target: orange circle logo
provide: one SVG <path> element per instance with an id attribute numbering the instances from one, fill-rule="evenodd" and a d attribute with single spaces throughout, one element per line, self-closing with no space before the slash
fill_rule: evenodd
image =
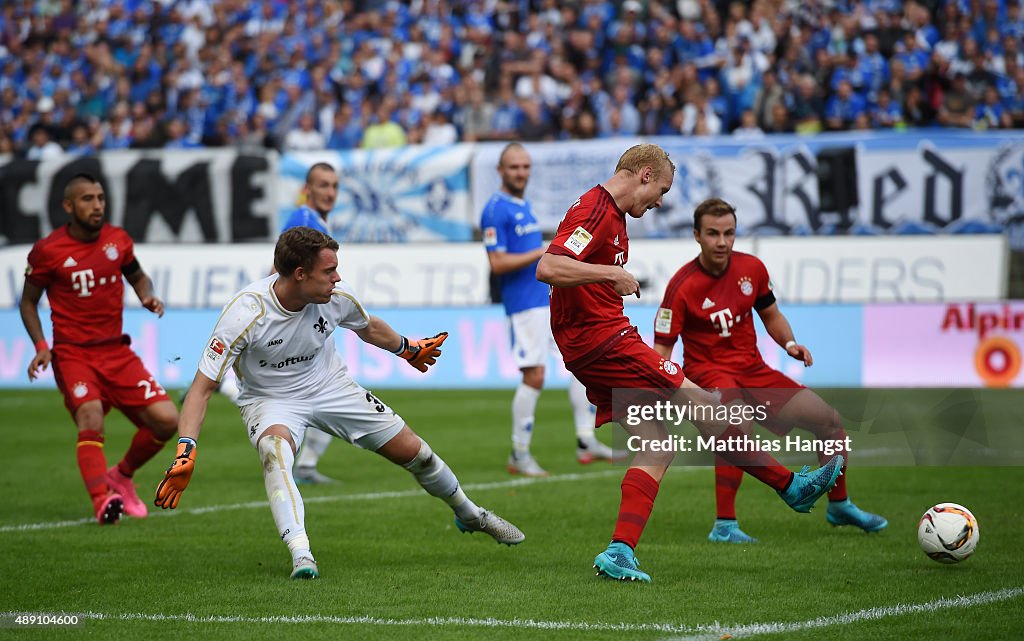
<path id="1" fill-rule="evenodd" d="M 989 387 L 1001 388 L 1006 387 L 1016 378 L 1021 369 L 1022 359 L 1020 349 L 1014 341 L 1002 336 L 992 336 L 980 341 L 975 353 L 975 368 L 983 382 Z"/>

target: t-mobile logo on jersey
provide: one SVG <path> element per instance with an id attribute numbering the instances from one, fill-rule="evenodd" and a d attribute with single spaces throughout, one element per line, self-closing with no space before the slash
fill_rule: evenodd
<path id="1" fill-rule="evenodd" d="M 91 296 L 91 290 L 95 285 L 94 273 L 92 269 L 71 272 L 72 288 L 79 291 L 79 297 L 85 297 Z"/>
<path id="2" fill-rule="evenodd" d="M 720 336 L 725 337 L 731 336 L 731 332 L 729 330 L 734 326 L 733 315 L 729 308 L 725 308 L 711 313 L 710 318 L 711 322 L 720 329 Z"/>

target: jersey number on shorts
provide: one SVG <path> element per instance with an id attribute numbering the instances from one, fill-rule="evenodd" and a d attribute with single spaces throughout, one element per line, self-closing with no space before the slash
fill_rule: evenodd
<path id="1" fill-rule="evenodd" d="M 151 377 L 149 378 L 138 381 L 137 386 L 145 389 L 144 396 L 144 400 L 148 400 L 157 396 L 165 394 L 165 390 Z"/>
<path id="2" fill-rule="evenodd" d="M 367 391 L 365 397 L 368 402 L 373 405 L 377 412 L 382 413 L 386 412 L 386 406 L 378 398 L 374 396 L 371 392 Z"/>

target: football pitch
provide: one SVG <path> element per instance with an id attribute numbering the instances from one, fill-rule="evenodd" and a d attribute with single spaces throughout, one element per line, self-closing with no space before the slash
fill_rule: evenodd
<path id="1" fill-rule="evenodd" d="M 540 397 L 533 453 L 552 475 L 544 479 L 517 479 L 507 473 L 511 391 L 381 391 L 380 395 L 445 457 L 473 499 L 519 525 L 528 536 L 522 545 L 508 549 L 482 534 L 463 535 L 454 527 L 450 509 L 421 490 L 408 473 L 367 452 L 337 441 L 321 460 L 320 470 L 343 481 L 329 486 L 303 486 L 307 530 L 321 570 L 320 581 L 289 581 L 290 560 L 272 522 L 257 458 L 234 407 L 221 396 L 213 399 L 198 446 L 196 473 L 176 512 L 151 507 L 150 518 L 97 527 L 75 465 L 75 431 L 56 391 L 0 392 L 5 455 L 0 478 L 3 494 L 0 612 L 65 612 L 86 614 L 83 628 L 0 629 L 0 639 L 410 639 L 720 639 L 724 638 L 847 639 L 1018 639 L 1024 614 L 1024 548 L 1014 529 L 1024 521 L 1024 467 L 852 467 L 848 477 L 851 498 L 864 508 L 887 516 L 891 525 L 878 535 L 827 525 L 823 499 L 811 514 L 794 514 L 768 489 L 747 476 L 737 502 L 742 527 L 762 542 L 753 546 L 712 545 L 706 538 L 715 514 L 711 468 L 673 468 L 666 477 L 637 555 L 653 579 L 650 585 L 615 582 L 595 576 L 590 563 L 608 542 L 618 506 L 623 466 L 576 464 L 570 410 L 564 391 L 550 390 Z M 966 504 L 980 520 L 981 541 L 974 557 L 949 567 L 929 560 L 916 545 L 918 517 L 930 506 L 943 500 Z M 120 459 L 131 437 L 131 426 L 116 411 L 108 418 L 106 451 L 110 465 Z M 170 446 L 136 475 L 140 496 L 148 501 L 174 453 Z M 1022 430 L 1020 391 L 984 391 L 985 403 L 1000 405 Z M 825 398 L 850 401 L 860 390 L 832 390 Z"/>

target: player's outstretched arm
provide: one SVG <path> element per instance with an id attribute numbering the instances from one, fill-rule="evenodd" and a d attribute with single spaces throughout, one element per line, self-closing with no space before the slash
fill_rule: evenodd
<path id="1" fill-rule="evenodd" d="M 155 296 L 152 280 L 148 276 L 140 267 L 131 274 L 126 276 L 127 281 L 133 288 L 143 307 L 156 314 L 161 318 L 164 312 L 164 305 L 162 301 Z"/>
<path id="2" fill-rule="evenodd" d="M 773 303 L 758 312 L 764 324 L 766 330 L 776 343 L 783 347 L 791 357 L 804 363 L 805 367 L 809 367 L 814 363 L 809 349 L 795 341 L 792 329 L 788 321 L 778 307 L 777 303 Z"/>
<path id="3" fill-rule="evenodd" d="M 609 265 L 597 265 L 576 260 L 567 256 L 545 253 L 540 259 L 537 269 L 537 280 L 556 287 L 569 287 L 595 283 L 611 283 L 620 297 L 635 294 L 639 297 L 640 286 L 636 278 L 622 267 Z"/>
<path id="4" fill-rule="evenodd" d="M 194 468 L 198 438 L 210 398 L 216 389 L 218 383 L 197 371 L 184 403 L 179 421 L 179 437 L 175 459 L 167 470 L 157 489 L 154 503 L 159 507 L 172 509 L 176 508 L 182 494 L 189 484 Z"/>
<path id="5" fill-rule="evenodd" d="M 20 314 L 24 325 L 35 348 L 36 352 L 28 367 L 28 374 L 30 381 L 34 379 L 47 369 L 52 359 L 52 355 L 44 336 L 41 322 L 38 312 L 38 306 L 43 290 L 26 279 L 20 303 Z"/>
<path id="6" fill-rule="evenodd" d="M 367 327 L 354 331 L 364 342 L 389 351 L 403 358 L 419 371 L 426 372 L 431 365 L 435 364 L 437 359 L 441 354 L 441 346 L 448 336 L 447 332 L 442 332 L 432 337 L 418 340 L 411 340 L 401 335 L 382 319 L 370 315 Z"/>

